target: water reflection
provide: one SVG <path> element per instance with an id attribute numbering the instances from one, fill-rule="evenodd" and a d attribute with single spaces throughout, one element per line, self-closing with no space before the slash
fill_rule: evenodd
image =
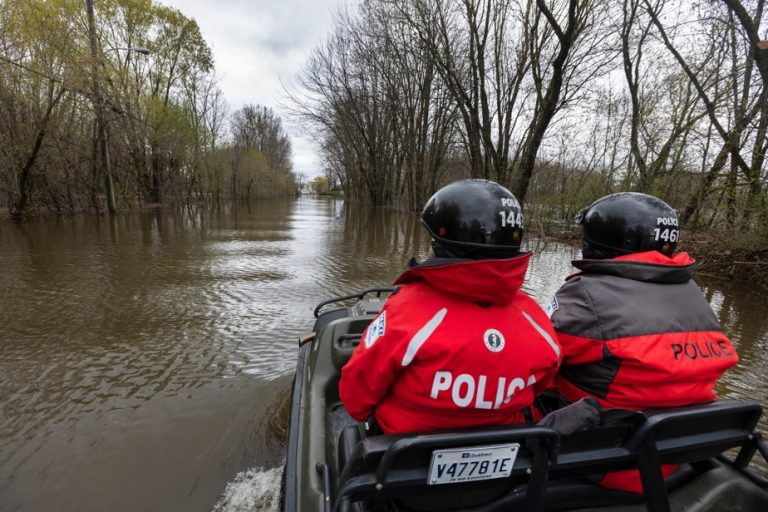
<path id="1" fill-rule="evenodd" d="M 411 256 L 426 258 L 430 240 L 415 215 L 304 197 L 294 201 L 265 201 L 216 209 L 195 208 L 144 211 L 105 218 L 40 219 L 18 226 L 0 221 L 0 439 L 0 508 L 27 510 L 210 510 L 229 481 L 247 467 L 278 467 L 283 454 L 290 382 L 295 363 L 297 337 L 307 332 L 314 304 L 330 296 L 392 283 Z M 766 292 L 731 283 L 705 281 L 702 286 L 743 358 L 721 386 L 721 395 L 766 400 L 768 327 L 765 315 Z M 524 289 L 543 305 L 572 270 L 569 261 L 579 253 L 566 245 L 527 242 L 534 253 Z"/>
<path id="2" fill-rule="evenodd" d="M 740 358 L 739 364 L 729 372 L 727 378 L 722 381 L 718 391 L 721 396 L 740 398 L 748 398 L 765 403 L 768 398 L 768 382 L 766 378 L 768 369 L 768 317 L 765 313 L 765 305 L 768 300 L 768 290 L 750 289 L 747 284 L 718 281 L 712 281 L 704 284 L 702 288 L 717 314 L 722 326 L 737 348 Z M 763 430 L 768 430 L 768 417 L 764 416 L 761 423 Z"/>

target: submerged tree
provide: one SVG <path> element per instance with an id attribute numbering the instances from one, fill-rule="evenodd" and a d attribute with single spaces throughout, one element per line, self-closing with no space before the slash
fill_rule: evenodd
<path id="1" fill-rule="evenodd" d="M 109 196 L 104 190 L 105 170 L 109 162 L 117 206 L 123 208 L 147 203 L 200 201 L 229 198 L 232 168 L 220 157 L 230 146 L 226 136 L 227 108 L 215 79 L 211 51 L 196 22 L 179 11 L 148 0 L 97 0 L 95 4 L 93 48 L 90 43 L 86 14 L 82 0 L 22 0 L 0 3 L 0 197 L 7 212 L 17 218 L 43 211 L 62 213 L 104 210 Z M 265 154 L 260 147 L 253 159 L 273 177 L 254 184 L 253 195 L 294 193 L 289 144 L 286 139 Z M 104 104 L 104 125 L 97 130 L 95 105 Z M 109 160 L 98 151 L 97 142 L 104 136 Z M 270 110 L 270 123 L 279 127 L 280 121 Z"/>
<path id="2" fill-rule="evenodd" d="M 247 105 L 232 115 L 231 129 L 233 141 L 231 166 L 232 170 L 232 196 L 250 198 L 256 189 L 273 195 L 276 190 L 285 188 L 285 183 L 279 183 L 280 179 L 291 175 L 291 146 L 289 138 L 283 133 L 281 121 L 270 108 Z"/>
<path id="3" fill-rule="evenodd" d="M 366 0 L 355 10 L 339 15 L 330 38 L 316 50 L 300 76 L 296 112 L 315 129 L 326 157 L 328 177 L 340 182 L 349 196 L 374 203 L 419 208 L 427 196 L 447 180 L 468 176 L 499 180 L 548 219 L 566 219 L 578 207 L 608 192 L 635 189 L 659 195 L 680 209 L 684 222 L 702 225 L 734 224 L 746 231 L 768 230 L 765 152 L 768 141 L 768 52 L 764 0 L 691 3 L 678 0 L 625 0 L 610 2 L 582 0 Z"/>

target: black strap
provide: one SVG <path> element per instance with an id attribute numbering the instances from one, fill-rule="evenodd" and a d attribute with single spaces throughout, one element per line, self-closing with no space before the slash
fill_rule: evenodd
<path id="1" fill-rule="evenodd" d="M 531 407 L 529 406 L 522 409 L 522 412 L 527 423 L 533 423 L 533 417 L 531 409 Z"/>
<path id="2" fill-rule="evenodd" d="M 366 419 L 363 423 L 364 431 L 365 436 L 370 436 L 383 435 L 384 433 L 382 429 L 378 423 L 373 415 Z"/>
<path id="3" fill-rule="evenodd" d="M 538 512 L 543 510 L 544 501 L 548 478 L 549 464 L 548 460 L 549 456 L 548 450 L 544 447 L 539 439 L 528 439 L 527 446 L 534 454 L 531 470 L 532 472 L 526 489 L 525 508 L 526 512 Z"/>
<path id="4" fill-rule="evenodd" d="M 643 488 L 644 499 L 648 512 L 670 512 L 670 506 L 667 494 L 665 481 L 662 473 L 661 464 L 658 452 L 657 452 L 653 435 L 649 434 L 637 452 L 637 463 Z"/>

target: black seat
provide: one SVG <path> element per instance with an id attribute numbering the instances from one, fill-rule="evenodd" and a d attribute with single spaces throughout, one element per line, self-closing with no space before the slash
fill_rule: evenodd
<path id="1" fill-rule="evenodd" d="M 712 460 L 733 447 L 742 449 L 731 465 L 743 472 L 756 449 L 765 450 L 754 430 L 762 412 L 759 404 L 747 401 L 725 400 L 704 405 L 629 414 L 622 421 L 561 437 L 550 428 L 513 426 L 453 433 L 400 436 L 372 436 L 359 442 L 351 452 L 338 479 L 338 508 L 345 511 L 352 502 L 398 500 L 398 510 L 470 510 L 475 511 L 554 510 L 645 502 L 648 511 L 657 512 L 669 510 L 668 492 L 700 473 L 716 467 Z M 510 477 L 496 480 L 431 486 L 426 483 L 432 450 L 518 441 L 521 446 Z M 647 493 L 641 495 L 601 488 L 583 477 L 632 468 L 638 468 Z M 665 482 L 661 473 L 661 463 L 684 464 L 682 470 Z"/>
<path id="2" fill-rule="evenodd" d="M 761 406 L 755 402 L 735 400 L 720 400 L 712 403 L 671 409 L 662 409 L 645 411 L 646 420 L 638 429 L 629 448 L 639 447 L 644 444 L 654 446 L 662 463 L 676 463 L 713 457 L 735 447 L 750 445 L 762 412 Z M 744 454 L 738 463 L 745 468 Z"/>
<path id="3" fill-rule="evenodd" d="M 669 409 L 646 410 L 641 413 L 629 413 L 614 425 L 582 431 L 562 438 L 561 448 L 556 460 L 549 468 L 549 481 L 545 498 L 545 510 L 549 511 L 644 502 L 649 512 L 669 511 L 668 493 L 700 474 L 716 467 L 711 461 L 731 448 L 741 447 L 741 451 L 732 465 L 738 469 L 745 469 L 756 449 L 759 435 L 754 432 L 761 414 L 761 407 L 755 402 L 731 400 L 724 400 L 707 404 Z M 606 472 L 637 468 L 645 491 L 642 495 L 603 488 L 582 478 L 589 475 L 598 481 Z M 665 482 L 661 471 L 661 464 L 685 464 Z M 503 499 L 509 510 L 519 509 L 520 500 L 510 497 Z"/>
<path id="4" fill-rule="evenodd" d="M 646 421 L 640 425 L 626 447 L 637 454 L 637 465 L 643 485 L 646 505 L 649 512 L 664 512 L 670 510 L 669 503 L 660 464 L 673 464 L 701 461 L 716 457 L 733 448 L 742 448 L 732 465 L 737 469 L 745 470 L 756 450 L 760 435 L 754 432 L 762 412 L 761 406 L 754 401 L 723 400 L 705 404 L 678 408 L 645 411 Z"/>
<path id="5" fill-rule="evenodd" d="M 338 443 L 337 452 L 338 468 L 345 468 L 349 460 L 350 455 L 352 454 L 357 446 L 362 441 L 360 429 L 357 425 L 348 425 L 341 430 Z"/>
<path id="6" fill-rule="evenodd" d="M 340 476 L 337 498 L 342 501 L 341 510 L 345 510 L 346 504 L 360 500 L 397 500 L 401 510 L 465 510 L 493 499 L 521 485 L 521 499 L 537 508 L 543 495 L 549 459 L 556 453 L 560 436 L 551 429 L 539 427 L 508 427 L 436 434 L 396 436 L 373 436 L 365 439 L 356 446 Z M 432 486 L 426 484 L 432 453 L 436 449 L 490 445 L 502 443 L 521 443 L 510 478 L 486 481 Z"/>

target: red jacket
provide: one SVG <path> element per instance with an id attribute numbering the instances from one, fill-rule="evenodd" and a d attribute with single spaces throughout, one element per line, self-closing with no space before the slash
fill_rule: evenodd
<path id="1" fill-rule="evenodd" d="M 718 321 L 705 298 L 692 280 L 694 260 L 683 252 L 669 258 L 654 250 L 605 260 L 581 260 L 573 263 L 583 272 L 570 277 L 557 293 L 550 307 L 553 311 L 551 317 L 563 349 L 563 366 L 557 380 L 558 391 L 572 402 L 588 395 L 596 397 L 604 407 L 635 409 L 678 406 L 712 401 L 716 398 L 714 386 L 724 371 L 737 363 L 738 357 L 730 341 L 722 332 Z"/>
<path id="2" fill-rule="evenodd" d="M 722 332 L 718 321 L 708 302 L 692 280 L 694 260 L 683 252 L 668 258 L 655 250 L 603 260 L 583 260 L 572 263 L 583 272 L 570 276 L 557 293 L 548 308 L 563 351 L 563 362 L 556 384 L 558 392 L 572 402 L 586 396 L 594 396 L 605 407 L 637 410 L 647 408 L 679 406 L 713 401 L 716 397 L 714 387 L 723 372 L 739 361 L 732 343 Z M 640 491 L 639 479 L 624 472 L 610 474 L 602 484 L 608 487 Z"/>
<path id="3" fill-rule="evenodd" d="M 395 283 L 403 286 L 388 299 L 379 315 L 364 332 L 359 345 L 343 369 L 339 386 L 340 397 L 351 416 L 361 421 L 373 415 L 386 434 L 525 422 L 523 411 L 552 380 L 559 364 L 560 349 L 546 314 L 534 301 L 519 289 L 524 278 L 530 253 L 516 258 L 474 261 L 435 259 L 406 271 Z"/>

